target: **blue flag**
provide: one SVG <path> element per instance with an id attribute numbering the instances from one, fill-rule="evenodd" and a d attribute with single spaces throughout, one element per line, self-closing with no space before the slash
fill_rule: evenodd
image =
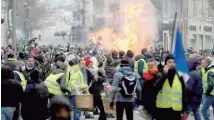
<path id="1" fill-rule="evenodd" d="M 189 72 L 187 60 L 186 59 L 185 52 L 182 41 L 182 37 L 181 32 L 179 28 L 177 28 L 176 33 L 175 39 L 176 38 L 172 47 L 172 52 L 175 58 L 176 62 L 176 70 L 185 74 L 188 75 Z"/>

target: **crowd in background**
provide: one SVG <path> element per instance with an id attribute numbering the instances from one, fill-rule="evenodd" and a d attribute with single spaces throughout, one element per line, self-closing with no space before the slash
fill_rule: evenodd
<path id="1" fill-rule="evenodd" d="M 208 111 L 210 106 L 214 106 L 214 50 L 210 56 L 202 52 L 195 52 L 191 49 L 186 50 L 186 57 L 188 61 L 189 74 L 190 78 L 186 81 L 183 75 L 175 69 L 176 64 L 174 56 L 167 51 L 159 50 L 148 51 L 147 49 L 142 49 L 140 55 L 137 55 L 130 50 L 126 51 L 108 51 L 89 48 L 73 47 L 68 44 L 67 46 L 38 46 L 31 41 L 28 46 L 22 47 L 18 47 L 16 54 L 10 46 L 1 49 L 1 60 L 2 64 L 1 71 L 2 76 L 1 81 L 2 89 L 1 116 L 2 120 L 17 120 L 21 117 L 25 120 L 45 120 L 49 118 L 52 120 L 67 120 L 71 118 L 70 111 L 72 110 L 74 113 L 72 117 L 75 120 L 80 120 L 81 112 L 76 105 L 75 95 L 79 92 L 86 94 L 93 94 L 94 106 L 94 114 L 99 114 L 99 120 L 105 120 L 110 117 L 115 117 L 119 120 L 123 120 L 124 109 L 126 112 L 127 120 L 134 120 L 133 112 L 136 107 L 140 107 L 144 118 L 150 120 L 181 120 L 181 118 L 187 119 L 188 115 L 192 111 L 196 120 L 201 120 L 202 115 L 205 120 L 210 120 Z M 111 85 L 109 108 L 116 109 L 116 116 L 106 113 L 102 98 L 105 91 L 105 83 Z M 86 119 L 95 118 L 87 111 L 83 111 L 84 115 Z M 202 103 L 202 109 L 199 108 Z"/>

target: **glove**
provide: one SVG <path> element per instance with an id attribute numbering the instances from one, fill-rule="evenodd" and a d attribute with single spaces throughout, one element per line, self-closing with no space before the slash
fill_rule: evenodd
<path id="1" fill-rule="evenodd" d="M 142 105 L 142 101 L 138 99 L 136 99 L 136 103 L 137 107 L 141 105 Z"/>
<path id="2" fill-rule="evenodd" d="M 112 110 L 114 106 L 114 102 L 111 102 L 109 106 Z"/>

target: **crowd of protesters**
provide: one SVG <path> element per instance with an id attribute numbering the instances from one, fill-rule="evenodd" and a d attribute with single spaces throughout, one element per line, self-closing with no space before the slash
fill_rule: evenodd
<path id="1" fill-rule="evenodd" d="M 175 69 L 176 64 L 175 57 L 166 51 L 149 51 L 145 48 L 141 50 L 141 54 L 137 55 L 130 50 L 126 51 L 107 51 L 95 49 L 66 46 L 60 46 L 55 47 L 51 46 L 37 46 L 32 43 L 22 48 L 18 48 L 18 52 L 14 53 L 10 46 L 1 49 L 1 59 L 2 63 L 1 72 L 2 99 L 1 106 L 1 120 L 18 120 L 21 116 L 23 120 L 44 120 L 48 119 L 55 120 L 70 120 L 72 116 L 73 120 L 80 120 L 81 111 L 77 108 L 75 94 L 80 91 L 88 92 L 93 95 L 94 105 L 94 115 L 99 114 L 99 120 L 105 120 L 110 117 L 115 116 L 106 113 L 103 101 L 104 83 L 110 84 L 112 88 L 108 107 L 114 110 L 116 105 L 116 120 L 123 120 L 124 109 L 126 112 L 127 120 L 134 120 L 134 108 L 139 107 L 142 112 L 144 118 L 148 120 L 181 120 L 181 118 L 187 119 L 188 116 L 192 111 L 196 120 L 201 120 L 202 116 L 206 120 L 210 120 L 209 106 L 214 106 L 214 55 L 206 56 L 201 52 L 197 53 L 192 50 L 188 50 L 186 54 L 189 70 L 189 79 L 185 80 L 183 74 Z M 83 111 L 85 119 L 95 118 L 88 111 Z M 75 113 L 71 116 L 70 111 Z M 202 109 L 199 108 L 202 104 Z"/>

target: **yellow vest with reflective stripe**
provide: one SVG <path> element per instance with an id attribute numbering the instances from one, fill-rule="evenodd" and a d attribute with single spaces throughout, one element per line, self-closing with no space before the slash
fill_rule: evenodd
<path id="1" fill-rule="evenodd" d="M 144 59 L 140 59 L 134 62 L 134 73 L 135 71 L 138 75 L 138 78 L 141 78 L 141 76 L 138 72 L 138 63 L 139 61 L 143 61 L 144 65 L 143 72 L 147 71 L 148 65 Z"/>
<path id="2" fill-rule="evenodd" d="M 76 66 L 75 64 L 72 68 L 70 72 L 70 79 L 67 85 L 67 86 L 69 89 L 73 89 L 81 87 L 83 85 L 85 85 L 85 82 L 82 71 L 80 69 L 78 63 Z"/>
<path id="3" fill-rule="evenodd" d="M 51 73 L 46 79 L 45 82 L 44 82 L 48 89 L 49 93 L 53 94 L 54 95 L 62 95 L 62 90 L 61 92 L 60 84 L 56 83 L 58 82 L 56 81 L 64 75 L 64 73 L 54 74 Z"/>
<path id="4" fill-rule="evenodd" d="M 201 68 L 201 72 L 202 78 L 202 80 L 206 72 L 204 68 Z"/>
<path id="5" fill-rule="evenodd" d="M 21 80 L 21 84 L 24 91 L 26 89 L 27 81 L 24 76 L 23 73 L 22 73 L 18 71 L 13 71 L 18 74 Z"/>
<path id="6" fill-rule="evenodd" d="M 173 81 L 172 86 L 172 88 L 170 85 L 168 79 L 166 79 L 164 84 L 162 88 L 162 90 L 160 90 L 157 96 L 156 101 L 156 107 L 159 108 L 171 108 L 175 111 L 182 111 L 182 85 L 177 74 L 176 74 Z"/>
<path id="7" fill-rule="evenodd" d="M 214 74 L 214 68 L 209 70 L 203 75 L 202 82 L 203 80 L 203 93 L 206 93 L 207 89 L 208 84 L 207 86 L 207 84 L 208 80 L 207 82 L 208 78 L 208 74 L 209 72 L 213 72 Z M 210 94 L 214 96 L 214 89 L 213 89 Z"/>

